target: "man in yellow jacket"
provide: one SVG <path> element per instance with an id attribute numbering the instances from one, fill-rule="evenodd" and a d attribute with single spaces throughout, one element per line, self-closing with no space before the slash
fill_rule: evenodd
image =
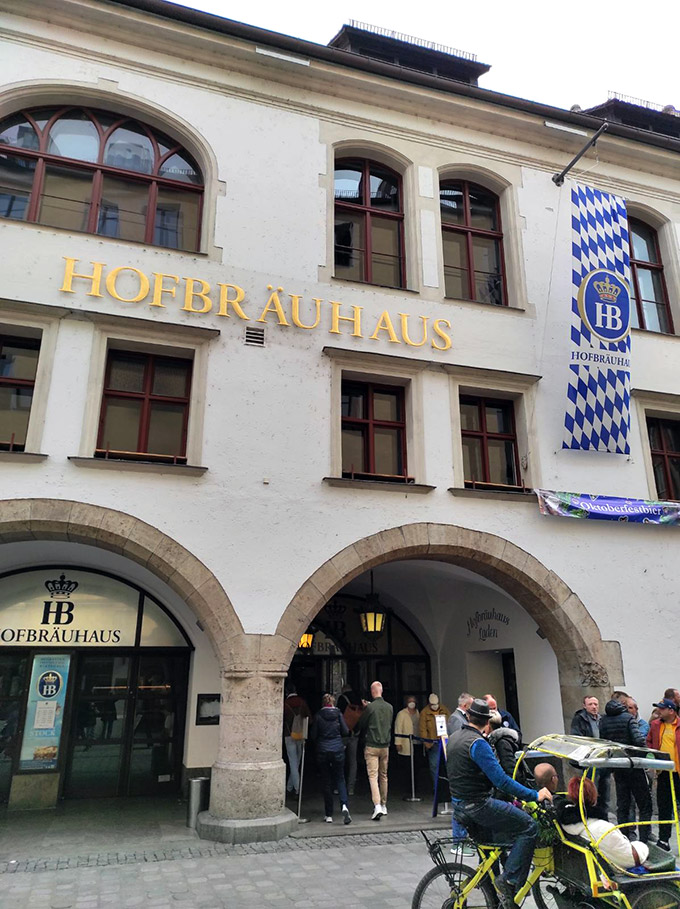
<path id="1" fill-rule="evenodd" d="M 436 778 L 439 756 L 439 747 L 435 716 L 445 716 L 447 722 L 451 712 L 445 705 L 440 703 L 438 694 L 430 693 L 427 704 L 420 713 L 419 728 L 419 733 L 422 738 L 438 740 L 434 743 L 425 741 L 425 747 L 428 759 L 430 772 L 434 785 Z"/>

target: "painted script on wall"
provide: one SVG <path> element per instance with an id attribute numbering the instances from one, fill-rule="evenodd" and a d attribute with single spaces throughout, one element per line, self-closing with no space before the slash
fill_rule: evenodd
<path id="1" fill-rule="evenodd" d="M 353 305 L 346 307 L 340 302 L 315 298 L 304 300 L 302 295 L 285 293 L 281 286 L 267 285 L 268 299 L 257 302 L 246 298 L 246 291 L 236 284 L 220 282 L 212 286 L 203 279 L 156 272 L 149 275 L 133 266 L 118 266 L 111 269 L 103 262 L 90 262 L 88 270 L 74 258 L 64 257 L 66 263 L 60 292 L 73 293 L 87 286 L 86 296 L 98 298 L 109 297 L 123 304 L 143 304 L 165 309 L 173 300 L 182 311 L 201 316 L 210 315 L 307 330 L 325 330 L 332 335 L 343 335 L 415 347 L 427 346 L 440 352 L 451 348 L 450 320 L 440 318 L 431 320 L 429 316 L 411 316 L 406 313 L 391 313 L 386 309 L 377 316 L 365 314 L 363 306 Z"/>
<path id="2" fill-rule="evenodd" d="M 481 611 L 476 611 L 475 614 L 467 619 L 467 637 L 471 636 L 473 632 L 477 632 L 478 640 L 483 641 L 498 637 L 498 631 L 496 624 L 509 625 L 509 616 L 492 608 Z"/>

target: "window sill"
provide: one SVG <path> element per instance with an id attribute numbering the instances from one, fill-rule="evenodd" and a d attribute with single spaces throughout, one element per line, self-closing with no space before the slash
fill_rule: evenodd
<path id="1" fill-rule="evenodd" d="M 48 458 L 47 454 L 33 452 L 0 450 L 0 462 L 17 462 L 30 463 L 43 461 Z"/>
<path id="2" fill-rule="evenodd" d="M 138 461 L 110 458 L 106 459 L 102 458 L 71 456 L 67 459 L 77 467 L 134 472 L 148 472 L 168 475 L 201 476 L 209 469 L 203 466 L 187 465 L 158 462 Z"/>
<path id="3" fill-rule="evenodd" d="M 396 287 L 392 285 L 382 285 L 359 280 L 354 280 L 345 278 L 337 277 L 333 275 L 331 279 L 333 283 L 354 287 L 365 288 L 369 289 L 374 288 L 381 291 L 386 290 L 392 291 L 396 293 L 403 293 L 419 295 L 420 291 L 416 289 L 407 287 Z"/>
<path id="4" fill-rule="evenodd" d="M 420 494 L 427 494 L 437 487 L 428 485 L 413 483 L 405 483 L 397 481 L 384 481 L 361 479 L 354 479 L 338 477 L 324 477 L 322 482 L 330 486 L 351 489 L 386 490 L 384 491 Z"/>
<path id="5" fill-rule="evenodd" d="M 526 312 L 526 308 L 514 306 L 507 304 L 500 304 L 502 305 L 480 302 L 482 301 L 469 300 L 451 297 L 444 295 L 444 302 L 452 302 L 452 303 L 469 305 L 476 308 L 481 307 L 495 311 L 502 311 L 518 313 L 522 313 Z"/>
<path id="6" fill-rule="evenodd" d="M 533 490 L 513 492 L 498 490 L 488 490 L 454 487 L 447 489 L 451 494 L 457 497 L 487 499 L 493 501 L 507 501 L 518 502 L 526 504 L 536 504 L 536 498 Z"/>

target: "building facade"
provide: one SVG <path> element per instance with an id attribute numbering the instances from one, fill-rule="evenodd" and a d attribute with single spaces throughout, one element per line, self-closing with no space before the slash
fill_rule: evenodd
<path id="1" fill-rule="evenodd" d="M 11 808 L 51 806 L 61 798 L 175 792 L 188 777 L 211 772 L 210 806 L 199 823 L 201 835 L 226 840 L 275 837 L 290 831 L 281 750 L 283 689 L 288 673 L 311 700 L 347 681 L 362 689 L 380 676 L 391 699 L 435 691 L 453 708 L 459 690 L 490 691 L 520 716 L 525 739 L 563 727 L 588 692 L 603 698 L 624 684 L 644 711 L 674 679 L 676 582 L 674 529 L 640 524 L 592 523 L 541 516 L 533 487 L 646 499 L 680 499 L 678 252 L 680 119 L 620 102 L 593 112 L 566 112 L 487 91 L 476 83 L 487 67 L 458 52 L 423 46 L 353 25 L 324 47 L 156 1 L 38 0 L 26 8 L 0 0 L 0 249 L 0 624 L 1 794 Z M 571 185 L 578 179 L 625 198 L 630 226 L 633 295 L 631 455 L 562 449 L 571 309 Z M 610 128 L 560 187 L 553 180 L 607 116 Z M 377 612 L 385 618 L 382 634 L 365 628 Z"/>

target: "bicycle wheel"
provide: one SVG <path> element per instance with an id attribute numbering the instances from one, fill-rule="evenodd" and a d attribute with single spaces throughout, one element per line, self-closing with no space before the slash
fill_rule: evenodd
<path id="1" fill-rule="evenodd" d="M 455 901 L 466 884 L 476 873 L 476 869 L 457 863 L 449 863 L 442 866 L 435 866 L 421 879 L 415 891 L 412 902 L 412 909 L 454 909 Z M 493 885 L 485 876 L 467 896 L 461 909 L 496 909 L 497 901 Z"/>
<path id="2" fill-rule="evenodd" d="M 632 909 L 676 909 L 680 904 L 680 888 L 670 883 L 653 883 L 649 885 L 638 884 L 634 896 L 630 891 L 626 893 Z"/>
<path id="3" fill-rule="evenodd" d="M 563 909 L 564 905 L 570 900 L 574 900 L 575 909 L 578 905 L 578 898 L 571 895 L 566 887 L 557 881 L 541 877 L 532 887 L 531 893 L 538 909 Z"/>

